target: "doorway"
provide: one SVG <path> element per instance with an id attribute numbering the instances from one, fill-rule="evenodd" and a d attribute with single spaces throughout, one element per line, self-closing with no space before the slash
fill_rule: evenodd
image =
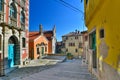
<path id="1" fill-rule="evenodd" d="M 9 68 L 14 67 L 14 65 L 19 65 L 20 63 L 20 47 L 17 37 L 13 35 L 13 36 L 10 37 L 8 41 L 8 64 Z"/>

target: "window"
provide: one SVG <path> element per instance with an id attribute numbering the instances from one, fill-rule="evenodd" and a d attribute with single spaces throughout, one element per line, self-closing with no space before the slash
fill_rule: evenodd
<path id="1" fill-rule="evenodd" d="M 37 54 L 40 54 L 39 49 L 37 46 Z"/>
<path id="2" fill-rule="evenodd" d="M 79 48 L 82 48 L 82 43 L 79 43 Z"/>
<path id="3" fill-rule="evenodd" d="M 0 11 L 3 11 L 3 0 L 0 0 Z"/>
<path id="4" fill-rule="evenodd" d="M 23 9 L 21 12 L 21 16 L 20 19 L 21 17 L 21 22 L 24 23 L 25 23 L 25 15 Z"/>
<path id="5" fill-rule="evenodd" d="M 25 38 L 22 38 L 22 47 L 25 48 L 26 44 L 25 46 L 26 42 Z"/>
<path id="6" fill-rule="evenodd" d="M 88 4 L 88 0 L 86 0 L 86 6 Z"/>
<path id="7" fill-rule="evenodd" d="M 65 47 L 65 43 L 63 43 L 62 45 L 63 49 Z"/>
<path id="8" fill-rule="evenodd" d="M 85 41 L 89 40 L 88 39 L 88 36 L 85 36 Z"/>
<path id="9" fill-rule="evenodd" d="M 68 39 L 67 35 L 66 37 L 66 41 Z"/>
<path id="10" fill-rule="evenodd" d="M 104 38 L 104 29 L 101 29 L 100 32 L 100 38 Z"/>
<path id="11" fill-rule="evenodd" d="M 45 47 L 45 52 L 47 52 L 47 47 Z"/>
<path id="12" fill-rule="evenodd" d="M 10 8 L 10 16 L 16 19 L 17 17 L 17 12 L 16 7 L 14 3 L 11 3 Z"/>
<path id="13" fill-rule="evenodd" d="M 75 46 L 75 43 L 69 43 L 69 46 Z"/>
<path id="14" fill-rule="evenodd" d="M 75 52 L 78 52 L 78 49 L 75 49 Z"/>
<path id="15" fill-rule="evenodd" d="M 0 49 L 1 51 L 1 46 L 2 46 L 1 42 L 2 40 L 2 36 L 0 34 Z"/>
<path id="16" fill-rule="evenodd" d="M 75 39 L 78 39 L 78 36 L 75 36 Z"/>
<path id="17" fill-rule="evenodd" d="M 68 49 L 66 49 L 66 52 L 68 52 Z"/>

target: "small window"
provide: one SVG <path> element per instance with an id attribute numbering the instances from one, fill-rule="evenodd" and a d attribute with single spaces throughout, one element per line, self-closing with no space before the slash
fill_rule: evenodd
<path id="1" fill-rule="evenodd" d="M 78 52 L 78 49 L 75 49 L 75 52 Z"/>
<path id="2" fill-rule="evenodd" d="M 79 48 L 82 48 L 82 43 L 79 43 Z"/>
<path id="3" fill-rule="evenodd" d="M 25 38 L 22 38 L 22 47 L 25 48 L 26 44 L 25 46 L 26 42 Z"/>
<path id="4" fill-rule="evenodd" d="M 38 47 L 37 50 L 37 54 L 40 54 L 39 49 Z"/>
<path id="5" fill-rule="evenodd" d="M 25 23 L 25 15 L 23 10 L 22 9 L 20 19 L 22 23 Z"/>
<path id="6" fill-rule="evenodd" d="M 66 52 L 68 52 L 68 49 L 66 49 Z"/>
<path id="7" fill-rule="evenodd" d="M 45 52 L 47 52 L 47 47 L 45 47 Z"/>
<path id="8" fill-rule="evenodd" d="M 3 0 L 0 0 L 0 11 L 3 11 Z"/>
<path id="9" fill-rule="evenodd" d="M 75 39 L 78 39 L 78 36 L 75 36 Z"/>
<path id="10" fill-rule="evenodd" d="M 66 40 L 68 40 L 68 37 L 66 35 Z"/>
<path id="11" fill-rule="evenodd" d="M 100 38 L 104 38 L 104 29 L 101 29 L 100 32 Z"/>
<path id="12" fill-rule="evenodd" d="M 85 41 L 89 40 L 88 39 L 88 36 L 85 36 Z"/>
<path id="13" fill-rule="evenodd" d="M 86 0 L 86 6 L 88 4 L 88 0 Z"/>
<path id="14" fill-rule="evenodd" d="M 16 7 L 14 3 L 11 3 L 10 8 L 10 16 L 16 19 L 17 17 L 17 11 Z"/>

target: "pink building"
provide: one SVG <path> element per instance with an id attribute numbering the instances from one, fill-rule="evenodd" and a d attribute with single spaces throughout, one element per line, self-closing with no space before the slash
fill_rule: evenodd
<path id="1" fill-rule="evenodd" d="M 0 74 L 1 76 L 4 75 L 20 65 L 22 65 L 28 58 L 28 45 L 29 31 L 28 33 L 29 29 L 29 0 L 0 0 Z"/>

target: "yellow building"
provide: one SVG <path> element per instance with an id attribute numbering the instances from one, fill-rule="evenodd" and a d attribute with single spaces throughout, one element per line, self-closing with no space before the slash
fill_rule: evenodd
<path id="1" fill-rule="evenodd" d="M 99 78 L 99 80 L 120 80 L 120 43 L 119 45 L 120 39 L 120 0 L 84 0 L 85 14 L 85 22 L 88 29 L 89 37 L 89 56 L 89 63 L 88 61 L 89 66 L 89 70 Z"/>
<path id="2" fill-rule="evenodd" d="M 62 36 L 62 39 L 63 47 L 62 51 L 66 53 L 71 53 L 75 59 L 76 58 L 81 57 L 83 52 L 83 40 L 82 35 L 80 31 L 74 31 L 76 32 L 71 32 L 67 34 Z"/>

